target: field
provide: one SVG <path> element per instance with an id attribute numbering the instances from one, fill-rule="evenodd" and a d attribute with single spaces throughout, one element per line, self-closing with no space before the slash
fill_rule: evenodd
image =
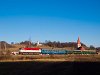
<path id="1" fill-rule="evenodd" d="M 99 72 L 100 64 L 100 55 L 12 55 L 14 56 L 10 56 L 10 58 L 6 58 L 6 60 L 0 60 L 0 75 L 71 75 L 69 74 L 76 75 L 76 74 L 79 75 L 91 74 L 98 75 L 96 74 L 100 75 L 100 70 Z M 6 57 L 8 57 L 7 55 Z"/>
<path id="2" fill-rule="evenodd" d="M 7 63 L 3 62 L 1 63 L 0 64 L 0 75 L 46 75 L 44 74 L 49 75 L 63 75 L 70 74 L 72 72 L 73 68 L 72 66 L 74 65 L 71 63 L 67 63 L 66 65 L 66 62 L 55 62 L 57 63 L 53 62 L 5 62 Z"/>
<path id="3" fill-rule="evenodd" d="M 99 62 L 92 62 L 94 63 L 88 62 L 39 62 L 33 61 L 35 62 L 29 61 L 27 62 L 0 62 L 0 75 L 77 75 L 75 74 L 80 75 L 91 74 L 98 75 L 96 74 L 100 75 L 100 70 L 99 72 L 100 64 Z"/>
<path id="4" fill-rule="evenodd" d="M 88 62 L 86 61 L 91 62 L 100 62 L 100 55 L 95 54 L 89 55 L 77 55 L 71 54 L 73 55 L 12 55 L 8 56 L 10 55 L 0 56 L 0 62 L 6 61 L 4 62 L 8 61 L 12 61 L 10 62 L 17 61 L 56 61 L 54 62 L 59 61 L 63 61 L 74 62 L 78 62 L 76 61 L 81 62 Z"/>

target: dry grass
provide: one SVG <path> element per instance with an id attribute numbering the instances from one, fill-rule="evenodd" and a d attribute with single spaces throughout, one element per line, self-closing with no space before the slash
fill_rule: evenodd
<path id="1" fill-rule="evenodd" d="M 73 61 L 73 62 L 77 61 L 82 62 L 86 61 L 93 62 L 100 62 L 100 55 L 76 55 L 72 54 L 74 55 L 19 55 L 5 56 L 1 56 L 0 58 L 1 62 L 4 61 Z M 1 58 L 2 58 L 2 59 L 1 60 Z"/>

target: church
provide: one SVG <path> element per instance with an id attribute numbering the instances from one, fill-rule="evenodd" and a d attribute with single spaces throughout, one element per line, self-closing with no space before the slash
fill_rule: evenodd
<path id="1" fill-rule="evenodd" d="M 80 38 L 81 37 L 78 37 L 77 44 L 77 49 L 80 50 L 85 50 L 85 48 L 81 45 Z"/>

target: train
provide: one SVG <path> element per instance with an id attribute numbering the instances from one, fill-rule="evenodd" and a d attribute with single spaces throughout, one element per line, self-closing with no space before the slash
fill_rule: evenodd
<path id="1" fill-rule="evenodd" d="M 23 54 L 21 55 L 26 54 L 41 54 L 41 48 L 22 48 L 19 50 L 19 54 Z"/>
<path id="2" fill-rule="evenodd" d="M 36 48 L 21 48 L 19 51 L 14 53 L 13 51 L 14 56 L 15 55 L 19 55 L 17 54 L 22 55 L 53 55 L 53 54 L 57 55 L 58 53 L 58 55 L 67 54 L 65 55 L 70 54 L 83 54 L 81 55 L 86 54 L 97 54 L 99 53 L 95 50 L 63 50 L 65 49 L 59 50 L 50 49 Z"/>

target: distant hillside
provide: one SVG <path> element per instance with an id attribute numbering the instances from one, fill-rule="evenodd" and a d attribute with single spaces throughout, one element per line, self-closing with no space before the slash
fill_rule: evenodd
<path id="1" fill-rule="evenodd" d="M 8 42 L 2 41 L 0 43 L 0 50 L 4 50 L 8 48 L 15 48 L 15 46 L 11 46 L 13 45 L 6 43 Z"/>
<path id="2" fill-rule="evenodd" d="M 50 41 L 46 41 L 40 44 L 43 44 L 41 46 L 37 46 L 36 43 L 33 43 L 29 41 L 23 41 L 19 43 L 14 43 L 8 44 L 7 42 L 3 41 L 1 41 L 0 44 L 0 50 L 4 50 L 6 47 L 7 50 L 16 51 L 20 49 L 18 48 L 32 47 L 37 47 L 49 49 L 62 49 L 73 50 L 77 49 L 77 43 L 75 42 L 66 42 L 52 41 L 54 42 Z M 93 49 L 95 50 L 96 49 L 100 51 L 100 50 L 99 46 L 98 48 L 95 48 L 95 47 L 91 45 L 90 47 L 87 47 L 85 44 L 81 43 L 84 48 L 88 50 L 90 49 L 94 50 Z"/>

